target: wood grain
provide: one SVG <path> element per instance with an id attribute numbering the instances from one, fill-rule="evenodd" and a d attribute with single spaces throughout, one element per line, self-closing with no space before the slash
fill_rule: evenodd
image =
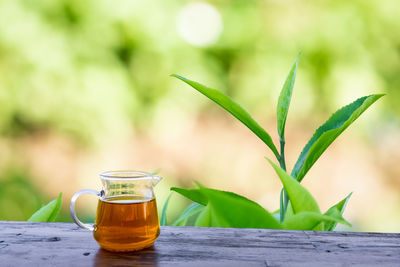
<path id="1" fill-rule="evenodd" d="M 0 266 L 153 266 L 207 266 L 313 266 L 375 266 L 400 266 L 400 234 L 377 233 L 292 231 L 261 229 L 203 228 L 187 227 L 162 227 L 160 236 L 152 248 L 134 253 L 111 253 L 99 248 L 92 236 L 91 232 L 79 228 L 75 225 L 70 223 L 54 223 L 10 222 L 0 221 Z"/>

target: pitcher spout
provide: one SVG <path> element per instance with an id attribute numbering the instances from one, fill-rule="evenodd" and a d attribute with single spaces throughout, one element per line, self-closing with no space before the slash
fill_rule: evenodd
<path id="1" fill-rule="evenodd" d="M 162 179 L 162 177 L 157 175 L 154 175 L 153 173 L 152 178 L 152 186 L 155 187 Z"/>

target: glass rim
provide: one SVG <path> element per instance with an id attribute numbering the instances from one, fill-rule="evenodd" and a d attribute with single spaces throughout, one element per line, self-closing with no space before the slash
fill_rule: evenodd
<path id="1" fill-rule="evenodd" d="M 99 174 L 100 178 L 106 180 L 133 180 L 156 179 L 161 179 L 161 177 L 157 175 L 145 172 L 139 171 L 122 170 L 120 171 L 106 171 Z"/>

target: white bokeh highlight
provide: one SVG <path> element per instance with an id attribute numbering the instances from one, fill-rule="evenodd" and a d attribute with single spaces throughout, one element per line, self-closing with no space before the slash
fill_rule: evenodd
<path id="1" fill-rule="evenodd" d="M 177 19 L 177 29 L 179 34 L 183 40 L 194 46 L 202 47 L 211 45 L 215 43 L 219 38 L 222 32 L 223 27 L 223 23 L 222 18 L 218 10 L 213 6 L 207 3 L 203 2 L 193 2 L 195 3 L 190 3 L 183 7 L 179 13 Z"/>

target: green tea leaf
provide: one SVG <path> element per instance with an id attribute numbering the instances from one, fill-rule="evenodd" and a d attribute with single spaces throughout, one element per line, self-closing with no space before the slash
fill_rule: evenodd
<path id="1" fill-rule="evenodd" d="M 316 231 L 324 231 L 326 222 L 324 221 L 322 221 L 322 222 L 318 224 L 318 225 L 311 229 L 309 230 Z"/>
<path id="2" fill-rule="evenodd" d="M 186 189 L 174 187 L 173 187 L 169 189 L 173 191 L 174 191 L 188 198 L 193 201 L 205 206 L 207 205 L 208 201 L 207 197 L 203 195 L 203 193 L 199 190 L 201 189 Z"/>
<path id="3" fill-rule="evenodd" d="M 287 194 L 285 193 L 284 192 L 284 188 L 282 188 L 280 194 L 280 203 L 279 214 L 279 218 L 280 222 L 282 222 L 285 216 L 284 211 L 285 213 L 285 205 L 284 198 L 284 194 Z"/>
<path id="4" fill-rule="evenodd" d="M 286 190 L 290 200 L 291 206 L 292 204 L 294 214 L 305 211 L 315 212 L 320 213 L 320 210 L 317 203 L 311 194 L 301 184 L 288 174 L 280 167 L 275 164 L 269 159 L 267 159 L 275 170 L 281 180 L 283 185 Z"/>
<path id="5" fill-rule="evenodd" d="M 199 213 L 204 210 L 205 207 L 202 205 L 198 203 L 193 203 L 188 207 L 172 225 L 175 226 L 184 226 L 186 225 L 189 218 Z"/>
<path id="6" fill-rule="evenodd" d="M 347 204 L 352 194 L 351 192 L 347 197 L 335 205 L 331 207 L 328 211 L 323 214 L 334 217 L 335 216 L 339 213 L 341 217 L 343 214 Z M 328 222 L 330 223 L 326 223 L 324 229 L 326 231 L 333 231 L 335 228 L 337 224 L 337 222 Z"/>
<path id="7" fill-rule="evenodd" d="M 177 78 L 183 81 L 219 105 L 231 114 L 240 121 L 246 126 L 264 142 L 272 151 L 278 160 L 280 156 L 269 134 L 251 117 L 247 111 L 246 111 L 238 104 L 230 98 L 221 92 L 217 90 L 209 88 L 199 83 L 190 80 L 178 75 L 173 74 L 172 76 Z"/>
<path id="8" fill-rule="evenodd" d="M 171 195 L 170 193 L 166 200 L 163 206 L 160 222 L 161 227 L 162 226 L 166 226 L 167 224 L 167 216 L 166 214 L 169 201 L 171 197 Z"/>
<path id="9" fill-rule="evenodd" d="M 198 227 L 219 227 L 220 225 L 214 222 L 215 223 L 212 223 L 211 218 L 211 209 L 209 205 L 207 205 L 200 214 L 197 219 L 195 223 L 195 226 Z"/>
<path id="10" fill-rule="evenodd" d="M 301 153 L 293 169 L 292 174 L 298 181 L 301 181 L 309 170 L 321 155 L 336 138 L 350 125 L 370 106 L 381 97 L 384 95 L 380 94 L 378 95 L 371 95 L 360 98 L 348 105 L 343 107 L 334 113 L 323 125 L 319 127 L 304 148 Z"/>
<path id="11" fill-rule="evenodd" d="M 151 174 L 156 175 L 159 173 L 160 173 L 161 169 L 157 169 L 153 171 L 152 170 Z"/>
<path id="12" fill-rule="evenodd" d="M 291 99 L 293 87 L 295 82 L 297 66 L 298 66 L 298 62 L 300 54 L 299 54 L 296 59 L 287 77 L 282 89 L 278 100 L 277 111 L 277 117 L 278 133 L 280 137 L 281 140 L 285 140 L 284 135 L 286 121 Z"/>
<path id="13" fill-rule="evenodd" d="M 271 214 L 276 220 L 280 222 L 280 217 L 281 219 L 280 214 L 280 209 L 278 209 L 271 213 Z"/>
<path id="14" fill-rule="evenodd" d="M 28 220 L 28 221 L 37 222 L 54 222 L 61 208 L 62 200 L 62 193 L 60 193 L 57 199 L 55 199 L 50 202 L 46 205 L 41 208 L 32 215 Z"/>
<path id="15" fill-rule="evenodd" d="M 315 212 L 311 212 L 305 211 L 296 214 L 292 216 L 286 218 L 282 225 L 284 229 L 293 230 L 311 230 L 313 229 L 322 222 L 337 222 L 350 226 L 352 225 L 342 218 L 337 218 L 326 215 L 322 215 L 322 214 Z"/>
<path id="16" fill-rule="evenodd" d="M 290 216 L 294 215 L 293 207 L 292 206 L 290 200 L 288 203 L 288 206 L 287 206 L 284 218 L 288 217 L 286 216 Z"/>
<path id="17" fill-rule="evenodd" d="M 210 227 L 223 227 L 246 228 L 259 228 L 280 229 L 281 227 L 278 221 L 267 211 L 257 203 L 237 194 L 230 192 L 201 187 L 200 190 L 208 199 L 208 204 L 206 208 L 199 216 L 196 225 L 206 225 Z"/>

